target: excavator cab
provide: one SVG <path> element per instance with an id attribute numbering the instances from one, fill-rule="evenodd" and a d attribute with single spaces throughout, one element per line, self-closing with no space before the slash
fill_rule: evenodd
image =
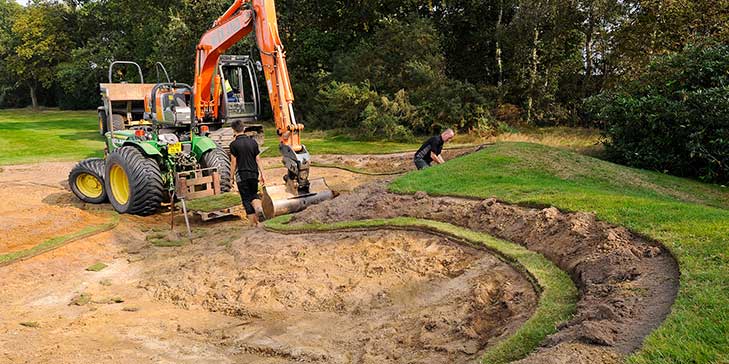
<path id="1" fill-rule="evenodd" d="M 258 77 L 261 67 L 259 62 L 254 63 L 249 55 L 221 55 L 217 67 L 216 74 L 220 76 L 219 113 L 217 119 L 208 120 L 210 131 L 208 136 L 226 150 L 234 138 L 232 129 L 228 127 L 234 120 L 239 119 L 243 121 L 246 126 L 246 134 L 255 139 L 259 146 L 263 146 L 264 138 L 263 125 L 259 123 L 261 116 L 261 100 L 258 82 Z"/>
<path id="2" fill-rule="evenodd" d="M 254 122 L 258 120 L 261 112 L 260 101 L 260 94 L 257 79 L 257 65 L 253 63 L 249 55 L 221 55 L 218 72 L 221 78 L 223 92 L 221 96 L 222 100 L 223 110 L 226 118 L 235 119 L 242 119 L 247 122 Z"/>

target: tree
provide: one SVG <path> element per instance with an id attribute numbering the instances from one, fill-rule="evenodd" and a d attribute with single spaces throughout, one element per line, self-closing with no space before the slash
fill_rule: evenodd
<path id="1" fill-rule="evenodd" d="M 17 87 L 17 83 L 11 73 L 7 68 L 8 63 L 13 54 L 14 37 L 12 31 L 12 20 L 21 9 L 21 6 L 13 0 L 0 0 L 0 90 L 0 105 L 5 104 L 8 96 L 11 96 Z"/>
<path id="2" fill-rule="evenodd" d="M 38 105 L 37 91 L 40 86 L 49 87 L 53 84 L 56 65 L 68 57 L 68 51 L 71 47 L 71 42 L 64 28 L 63 18 L 69 9 L 64 5 L 52 2 L 36 1 L 16 13 L 12 23 L 11 30 L 14 35 L 11 40 L 12 54 L 5 60 L 9 71 L 23 84 L 28 88 L 32 102 L 33 109 L 38 111 Z"/>

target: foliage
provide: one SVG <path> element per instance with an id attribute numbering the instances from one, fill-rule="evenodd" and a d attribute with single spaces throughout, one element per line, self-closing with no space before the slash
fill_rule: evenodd
<path id="1" fill-rule="evenodd" d="M 650 0 L 498 0 L 366 1 L 353 2 L 331 1 L 304 2 L 277 1 L 280 33 L 285 46 L 295 93 L 297 118 L 311 126 L 339 128 L 341 124 L 353 125 L 352 135 L 362 138 L 394 138 L 433 133 L 447 126 L 489 135 L 503 129 L 501 122 L 541 125 L 588 125 L 583 100 L 639 76 L 656 56 L 678 52 L 688 43 L 711 36 L 729 42 L 729 1 L 679 0 L 669 2 Z M 165 63 L 174 81 L 192 82 L 195 46 L 199 38 L 232 1 L 214 0 L 123 0 L 89 1 L 34 0 L 25 8 L 10 0 L 0 0 L 0 106 L 25 106 L 30 100 L 30 86 L 34 86 L 38 103 L 66 108 L 91 108 L 99 104 L 97 84 L 105 79 L 105 70 L 113 60 L 134 60 L 141 64 L 149 80 L 157 60 Z M 356 106 L 344 121 L 317 119 L 332 113 L 322 109 L 321 101 L 331 97 L 341 104 L 349 92 L 363 92 L 339 86 L 342 97 L 333 95 L 332 81 L 376 93 L 370 101 Z M 415 112 L 410 116 L 393 114 L 383 99 L 403 105 L 395 95 L 403 89 Z M 227 51 L 232 54 L 257 54 L 252 36 Z M 514 105 L 521 115 L 503 120 L 491 116 L 502 104 Z M 41 74 L 30 77 L 16 77 L 21 70 L 38 69 Z M 17 55 L 17 51 L 34 53 L 30 60 Z M 28 36 L 29 29 L 44 30 Z M 23 41 L 32 47 L 19 46 Z"/>
<path id="2" fill-rule="evenodd" d="M 54 81 L 54 67 L 67 56 L 67 50 L 71 45 L 71 40 L 67 34 L 63 20 L 68 9 L 63 5 L 54 3 L 39 2 L 33 3 L 22 11 L 17 11 L 13 19 L 10 29 L 12 35 L 7 38 L 6 46 L 10 47 L 11 51 L 4 60 L 8 71 L 20 82 L 29 88 L 34 109 L 38 107 L 36 90 L 41 86 L 48 88 L 52 86 Z"/>
<path id="3" fill-rule="evenodd" d="M 523 143 L 498 143 L 479 152 L 450 161 L 443 165 L 408 174 L 394 181 L 389 188 L 400 193 L 426 192 L 432 195 L 454 195 L 483 198 L 494 197 L 512 203 L 555 207 L 568 211 L 592 211 L 601 220 L 624 227 L 663 243 L 678 260 L 681 274 L 679 293 L 665 322 L 646 338 L 641 349 L 628 358 L 629 363 L 721 363 L 729 360 L 726 348 L 729 344 L 729 316 L 725 315 L 729 302 L 729 290 L 725 289 L 729 278 L 727 250 L 729 246 L 729 191 L 725 188 L 653 172 L 634 169 L 550 147 Z"/>
<path id="4" fill-rule="evenodd" d="M 595 117 L 605 123 L 606 150 L 610 158 L 620 163 L 686 176 L 698 177 L 710 181 L 726 183 L 729 179 L 729 45 L 690 46 L 680 53 L 657 58 L 643 77 L 614 92 L 607 92 L 590 100 L 589 105 Z"/>

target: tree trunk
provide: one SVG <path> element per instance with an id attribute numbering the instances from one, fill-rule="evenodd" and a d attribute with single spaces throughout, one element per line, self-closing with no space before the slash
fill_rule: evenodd
<path id="1" fill-rule="evenodd" d="M 39 109 L 38 102 L 36 94 L 36 86 L 34 85 L 30 85 L 30 94 L 32 102 L 32 108 L 34 111 L 38 111 Z"/>
<path id="2" fill-rule="evenodd" d="M 583 85 L 583 97 L 587 96 L 589 89 L 591 85 L 591 81 L 593 70 L 593 59 L 592 55 L 593 49 L 594 16 L 593 3 L 591 2 L 589 6 L 588 13 L 588 24 L 586 32 L 585 47 L 585 77 Z"/>
<path id="3" fill-rule="evenodd" d="M 532 56 L 530 72 L 530 76 L 529 89 L 527 103 L 527 124 L 532 124 L 533 102 L 536 82 L 538 62 L 538 55 L 539 33 L 538 26 L 534 26 L 534 42 L 532 52 Z"/>
<path id="4" fill-rule="evenodd" d="M 498 103 L 501 104 L 502 100 L 503 71 L 502 58 L 502 52 L 500 40 L 501 38 L 501 27 L 503 12 L 503 0 L 500 1 L 499 13 L 496 25 L 496 60 L 498 71 L 498 79 L 497 84 L 498 96 L 499 98 Z"/>

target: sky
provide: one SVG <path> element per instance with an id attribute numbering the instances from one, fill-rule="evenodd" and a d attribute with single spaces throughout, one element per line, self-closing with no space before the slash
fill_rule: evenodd
<path id="1" fill-rule="evenodd" d="M 16 0 L 16 2 L 22 5 L 27 5 L 28 0 Z"/>

